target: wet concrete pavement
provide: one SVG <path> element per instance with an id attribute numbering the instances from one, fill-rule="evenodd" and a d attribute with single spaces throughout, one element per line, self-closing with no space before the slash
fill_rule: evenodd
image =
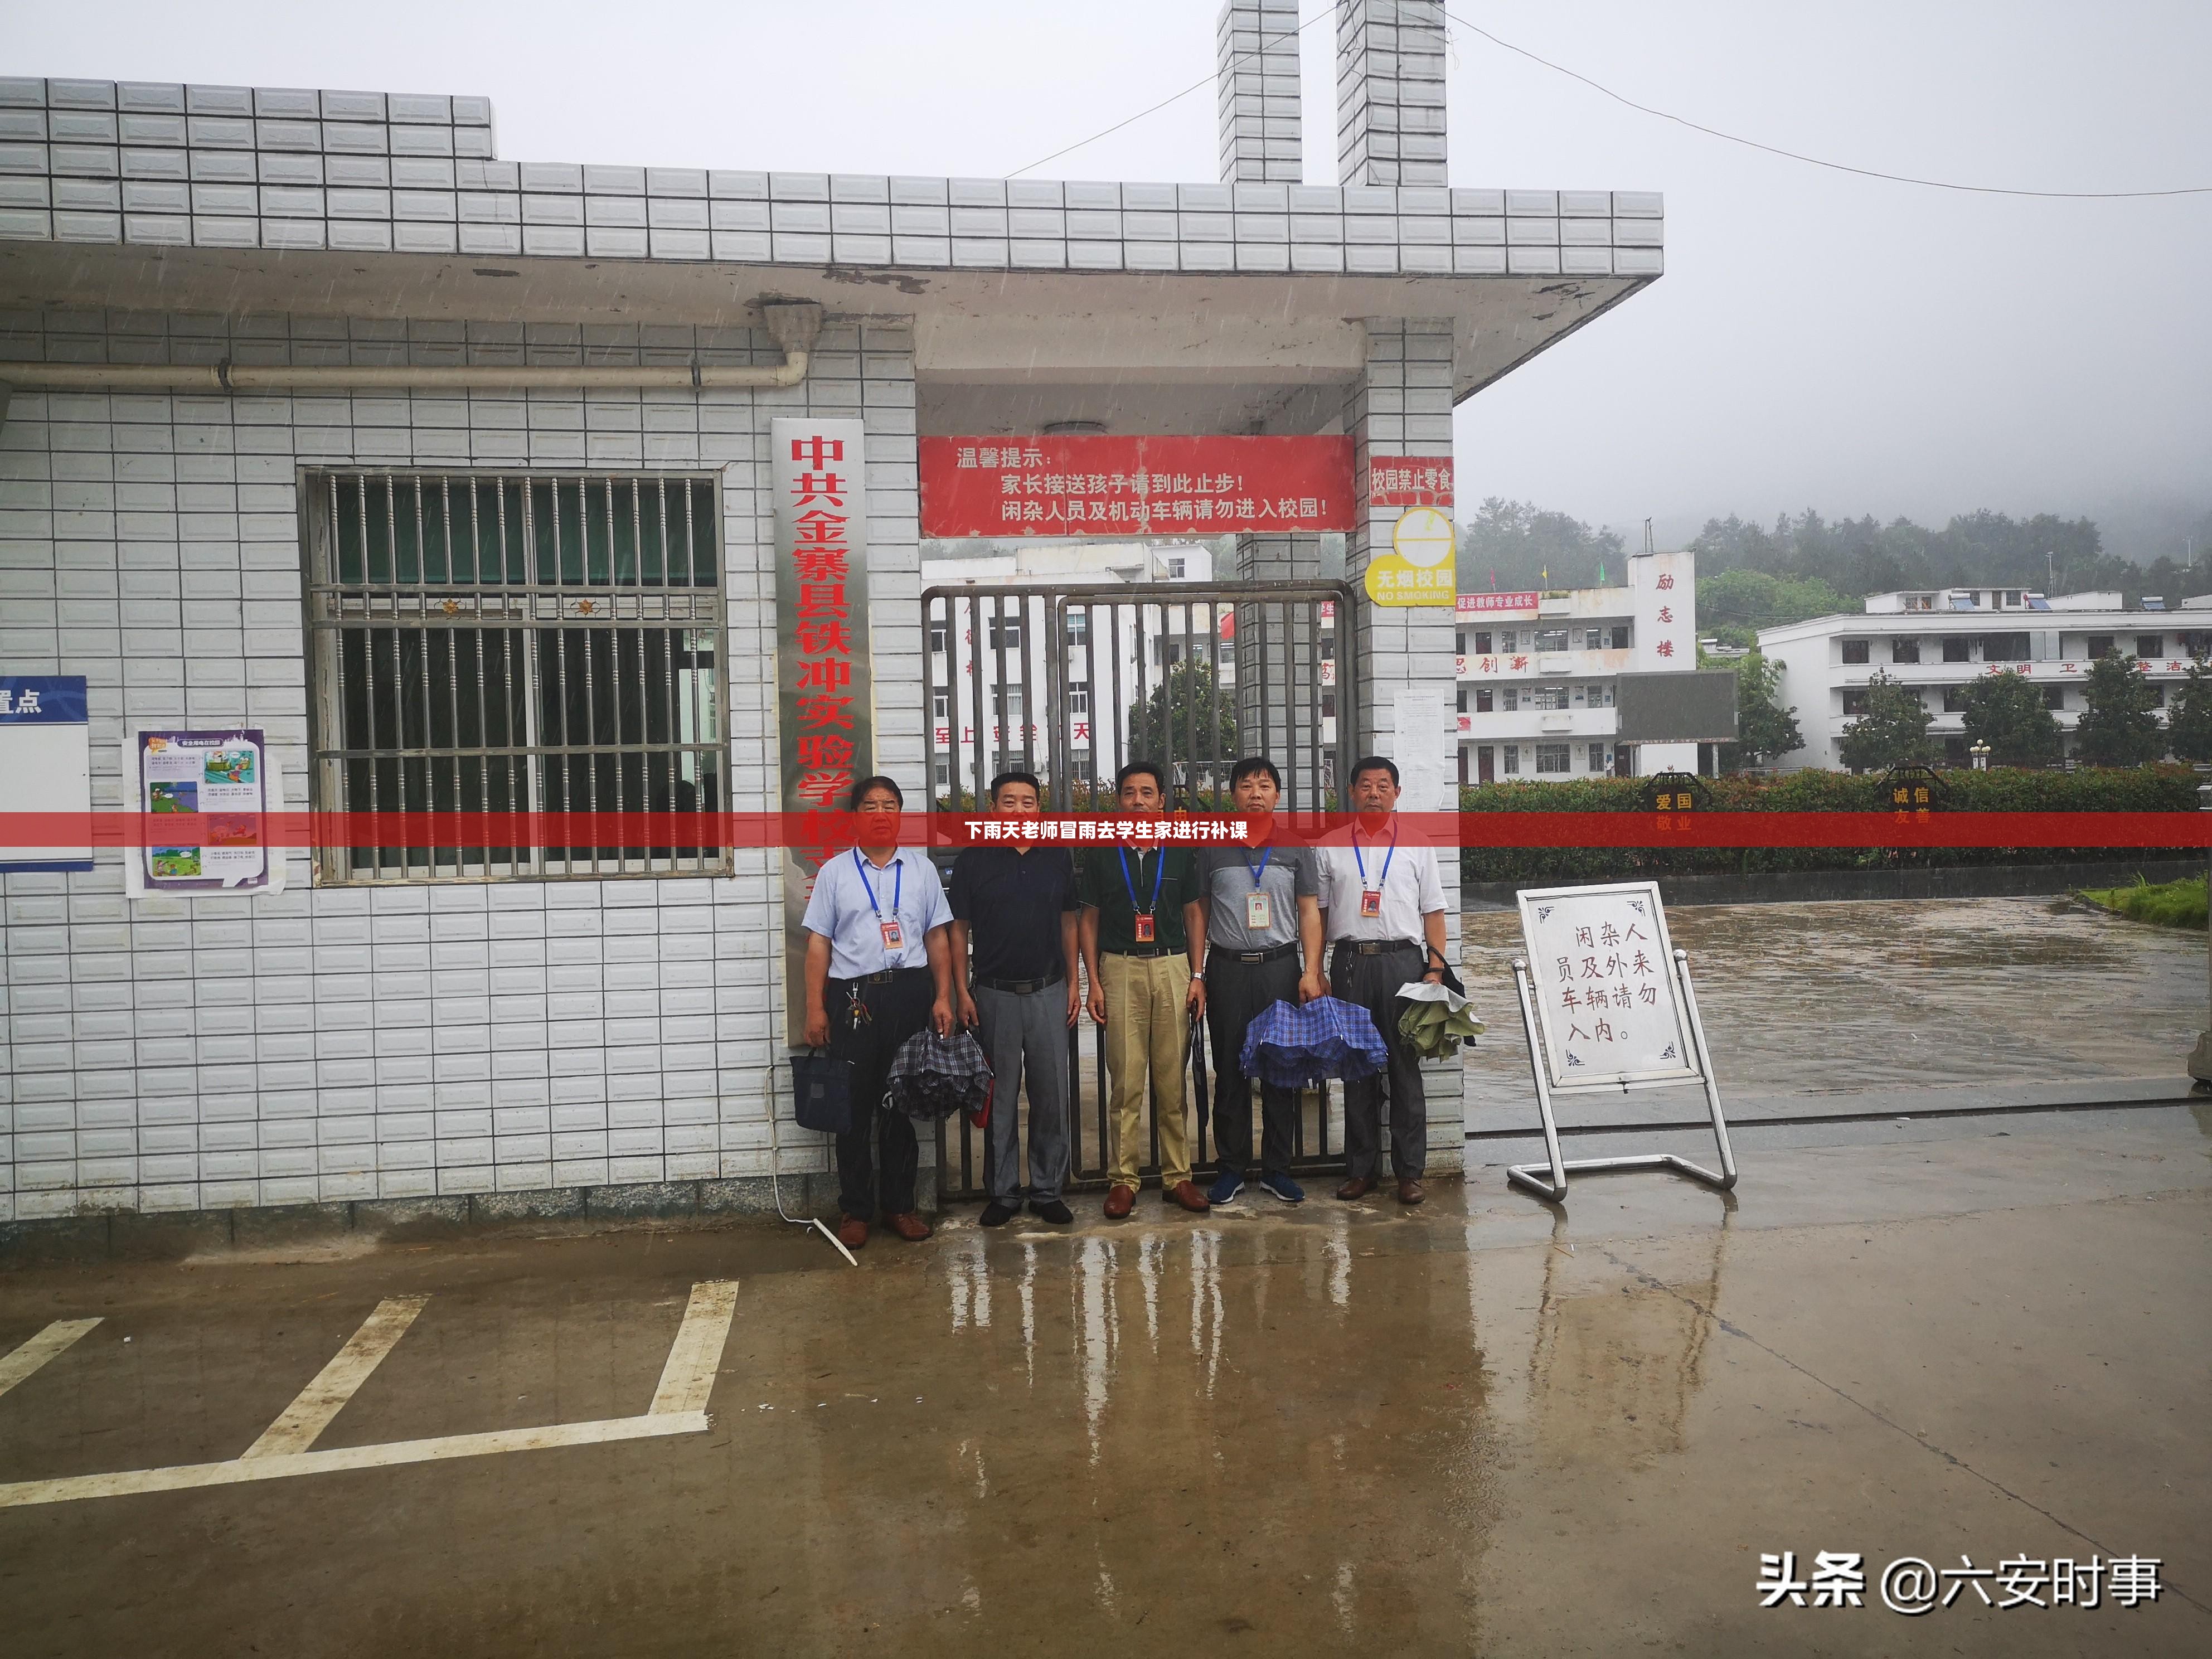
<path id="1" fill-rule="evenodd" d="M 21 1270 L 0 1275 L 0 1352 L 52 1321 L 99 1315 L 103 1323 L 0 1399 L 0 1483 L 237 1456 L 386 1297 L 427 1295 L 422 1312 L 317 1443 L 346 1447 L 644 1412 L 695 1282 L 740 1282 L 704 1433 L 0 1510 L 0 1601 L 8 1654 L 1084 1652 L 1742 1653 L 2191 1654 L 2212 1647 L 2212 1109 L 2171 1107 L 1764 1133 L 1732 1197 L 1659 1175 L 1583 1179 L 1560 1212 L 1509 1193 L 1492 1166 L 1412 1212 L 1384 1200 L 1164 1217 L 1148 1193 L 1133 1221 L 979 1231 L 963 1211 L 921 1248 L 878 1240 L 852 1270 L 817 1239 L 761 1225 L 404 1243 L 341 1257 Z M 1976 1595 L 1914 1619 L 1883 1608 L 1872 1579 L 1899 1554 L 1992 1568 L 2002 1557 L 2160 1556 L 2168 1591 L 2153 1606 L 1996 1610 Z M 1858 1552 L 1870 1571 L 1863 1607 L 1758 1607 L 1759 1557 Z"/>

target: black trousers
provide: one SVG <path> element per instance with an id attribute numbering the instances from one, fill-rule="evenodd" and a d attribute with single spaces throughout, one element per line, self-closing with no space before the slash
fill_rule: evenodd
<path id="1" fill-rule="evenodd" d="M 1216 950 L 1206 958 L 1206 1012 L 1216 1081 L 1212 1121 L 1218 1168 L 1243 1174 L 1249 1168 L 1252 1154 L 1251 1081 L 1242 1070 L 1241 1054 L 1248 1027 L 1257 1015 L 1278 1000 L 1297 1001 L 1302 961 L 1295 951 L 1271 962 L 1249 965 Z M 1293 1090 L 1263 1083 L 1260 1086 L 1262 1115 L 1261 1167 L 1265 1173 L 1288 1174 L 1293 1152 L 1297 1095 Z"/>
<path id="2" fill-rule="evenodd" d="M 1389 1055 L 1386 1074 L 1346 1083 L 1346 1146 L 1348 1174 L 1354 1178 L 1376 1176 L 1379 1165 L 1384 1075 L 1389 1082 L 1391 1171 L 1399 1178 L 1419 1179 L 1425 1175 L 1426 1131 L 1425 1097 L 1418 1059 L 1398 1029 L 1397 988 L 1421 978 L 1426 965 L 1425 950 L 1409 945 L 1387 953 L 1363 955 L 1340 943 L 1331 958 L 1330 980 L 1334 996 L 1365 1009 L 1373 1018 Z"/>
<path id="3" fill-rule="evenodd" d="M 933 975 L 926 968 L 899 969 L 893 979 L 878 982 L 828 980 L 824 1003 L 830 1026 L 830 1054 L 850 1062 L 854 1128 L 835 1138 L 842 1212 L 861 1221 L 873 1220 L 878 1199 L 885 1213 L 905 1213 L 915 1210 L 919 1151 L 912 1118 L 881 1105 L 895 1053 L 906 1040 L 928 1025 L 934 996 Z M 851 996 L 856 990 L 868 1018 L 855 1021 Z M 880 1186 L 877 1179 L 875 1141 L 881 1139 Z"/>

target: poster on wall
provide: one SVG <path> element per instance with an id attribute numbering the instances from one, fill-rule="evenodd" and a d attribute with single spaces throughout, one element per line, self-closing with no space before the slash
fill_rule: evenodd
<path id="1" fill-rule="evenodd" d="M 138 727 L 129 738 L 138 805 L 147 832 L 125 863 L 129 896 L 247 894 L 283 890 L 283 861 L 267 844 L 265 813 L 283 799 L 264 732 L 258 727 L 204 728 Z"/>
<path id="2" fill-rule="evenodd" d="M 780 740 L 780 808 L 785 814 L 811 815 L 842 811 L 854 781 L 874 770 L 872 685 L 868 618 L 867 521 L 863 423 L 854 419 L 781 418 L 770 421 L 771 477 L 775 544 L 777 719 Z M 788 1036 L 792 1047 L 803 1047 L 805 933 L 801 924 L 817 869 L 839 846 L 799 843 L 783 850 L 784 951 Z"/>
<path id="3" fill-rule="evenodd" d="M 1377 605 L 1395 607 L 1456 605 L 1455 526 L 1446 513 L 1430 506 L 1413 507 L 1401 514 L 1393 528 L 1390 548 L 1370 559 L 1364 581 L 1369 598 Z"/>
<path id="4" fill-rule="evenodd" d="M 91 848 L 91 790 L 87 681 L 83 676 L 0 676 L 0 777 L 5 780 L 7 811 L 41 815 L 41 820 L 72 830 L 65 844 L 0 845 L 0 872 L 85 872 L 94 867 Z"/>

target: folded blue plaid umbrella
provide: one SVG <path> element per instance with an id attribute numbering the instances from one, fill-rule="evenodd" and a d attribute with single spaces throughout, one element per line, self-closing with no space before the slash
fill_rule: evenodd
<path id="1" fill-rule="evenodd" d="M 1300 1006 L 1280 1000 L 1261 1012 L 1249 1026 L 1239 1060 L 1243 1073 L 1287 1089 L 1311 1086 L 1328 1079 L 1352 1080 L 1376 1075 L 1385 1069 L 1389 1057 L 1382 1038 L 1366 1009 L 1338 999 L 1321 998 Z"/>

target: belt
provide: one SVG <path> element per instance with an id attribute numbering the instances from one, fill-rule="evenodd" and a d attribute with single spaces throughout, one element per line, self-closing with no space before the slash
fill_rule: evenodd
<path id="1" fill-rule="evenodd" d="M 1153 958 L 1185 954 L 1182 948 L 1164 945 L 1135 946 L 1120 950 L 1106 949 L 1103 953 L 1131 957 Z"/>
<path id="2" fill-rule="evenodd" d="M 1346 938 L 1334 941 L 1333 948 L 1340 951 L 1349 951 L 1361 956 L 1378 956 L 1394 953 L 1400 951 L 1419 951 L 1423 948 L 1416 942 L 1407 939 L 1364 940 Z"/>
<path id="3" fill-rule="evenodd" d="M 1297 951 L 1299 947 L 1296 941 L 1264 950 L 1255 951 L 1234 951 L 1213 948 L 1209 954 L 1244 964 L 1252 965 L 1279 960 Z"/>
<path id="4" fill-rule="evenodd" d="M 830 983 L 842 985 L 870 985 L 890 983 L 907 975 L 925 975 L 930 970 L 921 966 L 887 969 L 848 980 L 831 980 Z"/>
<path id="5" fill-rule="evenodd" d="M 1025 980 L 978 978 L 973 981 L 974 985 L 999 993 L 1022 995 L 1035 994 L 1064 982 L 1064 974 L 1056 972 L 1048 977 Z"/>

